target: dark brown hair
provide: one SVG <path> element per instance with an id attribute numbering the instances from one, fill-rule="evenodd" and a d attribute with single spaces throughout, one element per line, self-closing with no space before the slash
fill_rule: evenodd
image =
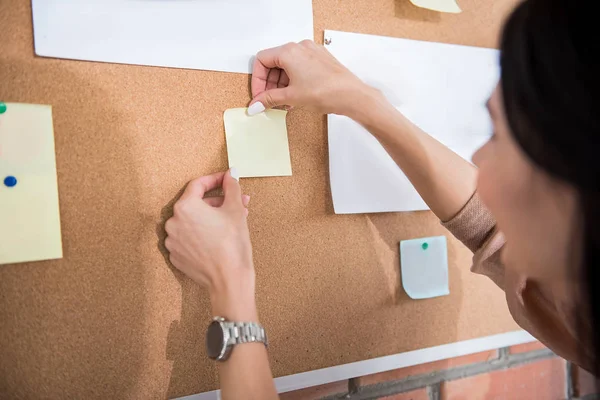
<path id="1" fill-rule="evenodd" d="M 594 12 L 583 2 L 576 0 L 526 0 L 517 7 L 506 22 L 501 41 L 501 85 L 507 119 L 514 138 L 531 160 L 545 172 L 573 186 L 579 194 L 581 217 L 581 241 L 574 243 L 575 251 L 582 251 L 582 266 L 574 265 L 574 271 L 581 282 L 583 311 L 580 315 L 582 334 L 593 345 L 593 349 L 581 349 L 582 353 L 595 354 L 592 370 L 598 375 L 600 344 L 600 137 L 599 81 L 600 37 L 595 29 Z"/>

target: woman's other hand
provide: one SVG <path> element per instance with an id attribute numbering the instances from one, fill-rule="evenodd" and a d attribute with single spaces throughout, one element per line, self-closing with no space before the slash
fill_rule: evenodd
<path id="1" fill-rule="evenodd" d="M 354 108 L 360 107 L 360 94 L 372 90 L 331 55 L 323 46 L 316 44 L 312 41 L 306 40 L 299 43 L 291 43 L 259 52 L 254 63 L 251 86 L 253 99 L 249 108 L 249 114 L 253 115 L 262 112 L 266 108 L 272 108 L 278 106 L 305 106 L 320 112 L 347 115 L 351 114 Z"/>
<path id="2" fill-rule="evenodd" d="M 255 275 L 252 257 L 252 251 L 247 222 L 249 196 L 243 195 L 234 169 L 232 170 L 198 178 L 190 182 L 179 200 L 174 207 L 174 216 L 166 222 L 165 228 L 168 235 L 165 241 L 165 246 L 169 251 L 172 264 L 196 282 L 207 288 L 210 294 L 214 314 L 234 320 L 257 320 L 254 298 L 255 288 Z M 206 193 L 219 187 L 223 188 L 224 195 L 220 197 L 204 197 Z"/>

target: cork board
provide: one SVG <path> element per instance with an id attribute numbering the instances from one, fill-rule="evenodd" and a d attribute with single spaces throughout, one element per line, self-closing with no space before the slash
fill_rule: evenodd
<path id="1" fill-rule="evenodd" d="M 118 398 L 139 399 L 173 397 L 216 389 L 218 382 L 215 366 L 205 358 L 204 331 L 210 316 L 206 293 L 167 265 L 161 251 L 162 226 L 178 193 L 189 179 L 226 168 L 227 162 L 222 117 L 224 109 L 243 106 L 250 100 L 248 75 L 46 59 L 34 57 L 30 1 L 1 1 L 0 96 L 4 101 L 49 104 L 53 106 L 64 252 L 63 260 L 0 266 L 0 398 Z M 259 312 L 271 338 L 270 356 L 274 375 L 280 376 L 514 330 L 502 293 L 488 279 L 469 273 L 470 252 L 453 239 L 449 239 L 450 296 L 422 301 L 409 300 L 399 282 L 397 242 L 412 237 L 448 234 L 430 212 L 371 215 L 334 215 L 329 191 L 325 116 L 297 109 L 287 117 L 294 177 L 243 180 L 243 190 L 252 196 L 249 224 L 255 252 Z M 314 0 L 315 37 L 321 40 L 324 28 L 489 47 L 495 47 L 502 21 L 515 0 L 461 0 L 461 15 L 442 15 L 413 7 L 408 0 Z"/>

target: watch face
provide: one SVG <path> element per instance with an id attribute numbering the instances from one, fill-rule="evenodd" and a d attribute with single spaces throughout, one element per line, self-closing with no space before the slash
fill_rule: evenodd
<path id="1" fill-rule="evenodd" d="M 224 342 L 223 331 L 219 322 L 217 321 L 213 321 L 208 328 L 206 339 L 207 352 L 209 357 L 213 359 L 218 358 L 221 354 L 223 350 L 224 346 Z"/>

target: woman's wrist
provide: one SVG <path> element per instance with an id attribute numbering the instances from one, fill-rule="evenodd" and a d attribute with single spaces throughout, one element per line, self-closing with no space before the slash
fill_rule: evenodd
<path id="1" fill-rule="evenodd" d="M 385 97 L 380 91 L 365 84 L 356 90 L 353 96 L 352 95 L 348 107 L 343 114 L 364 126 L 369 126 L 376 117 L 376 113 L 383 108 L 391 106 Z"/>
<path id="2" fill-rule="evenodd" d="M 255 299 L 239 299 L 222 299 L 215 301 L 211 300 L 212 308 L 212 315 L 222 317 L 229 321 L 242 322 L 259 322 Z"/>
<path id="3" fill-rule="evenodd" d="M 230 279 L 223 285 L 210 291 L 210 296 L 213 316 L 219 316 L 232 321 L 249 322 L 258 322 L 258 316 L 255 298 L 255 284 L 254 271 L 248 271 L 247 275 L 241 273 L 233 279 Z"/>
<path id="4" fill-rule="evenodd" d="M 379 141 L 386 141 L 391 136 L 396 137 L 400 134 L 405 134 L 409 133 L 415 128 L 414 124 L 395 108 L 379 90 L 365 85 L 367 87 L 356 94 L 352 106 L 345 115 L 357 122 L 372 133 Z"/>

